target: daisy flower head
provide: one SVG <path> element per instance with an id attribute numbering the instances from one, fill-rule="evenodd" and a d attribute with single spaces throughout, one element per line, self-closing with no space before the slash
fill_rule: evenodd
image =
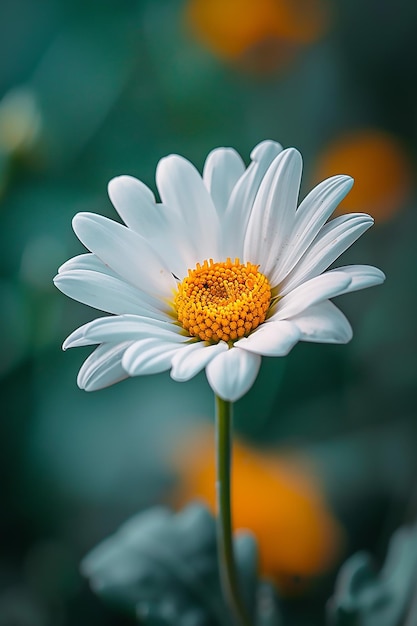
<path id="1" fill-rule="evenodd" d="M 93 213 L 78 213 L 73 220 L 74 232 L 90 253 L 77 256 L 64 263 L 54 281 L 58 288 L 73 299 L 110 314 L 88 323 L 74 331 L 64 343 L 64 348 L 89 345 L 98 345 L 82 366 L 78 376 L 78 386 L 89 391 L 103 388 L 130 376 L 154 374 L 169 370 L 174 381 L 187 381 L 205 368 L 208 381 L 216 395 L 227 401 L 236 401 L 248 391 L 256 379 L 263 356 L 285 356 L 298 341 L 344 343 L 352 338 L 352 329 L 344 314 L 331 302 L 330 298 L 384 282 L 384 274 L 373 266 L 353 265 L 327 270 L 374 222 L 368 214 L 354 213 L 328 220 L 338 204 L 348 192 L 353 182 L 349 176 L 335 176 L 320 183 L 298 204 L 302 165 L 301 153 L 292 148 L 283 150 L 281 144 L 265 140 L 254 148 L 247 168 L 237 152 L 229 148 L 217 148 L 207 156 L 202 176 L 188 160 L 177 155 L 166 156 L 157 165 L 156 182 L 161 202 L 156 201 L 153 192 L 140 181 L 130 176 L 119 176 L 109 183 L 110 199 L 124 224 Z"/>

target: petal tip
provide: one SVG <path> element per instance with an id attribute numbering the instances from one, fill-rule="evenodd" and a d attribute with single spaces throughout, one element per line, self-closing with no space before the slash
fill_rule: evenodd
<path id="1" fill-rule="evenodd" d="M 77 377 L 77 385 L 79 388 L 80 389 L 85 391 L 89 391 L 88 384 L 88 379 L 81 373 L 81 369 Z"/>
<path id="2" fill-rule="evenodd" d="M 264 153 L 268 151 L 272 151 L 278 154 L 283 151 L 283 146 L 279 143 L 273 140 L 267 140 L 262 141 L 255 146 L 250 153 L 250 157 L 252 161 L 257 161 L 261 158 Z"/>
<path id="3" fill-rule="evenodd" d="M 294 147 L 288 147 L 281 152 L 277 157 L 278 158 L 283 161 L 292 162 L 302 168 L 303 160 L 302 155 L 298 149 Z"/>
<path id="4" fill-rule="evenodd" d="M 59 268 L 58 273 L 53 279 L 52 281 L 54 285 L 61 293 L 65 293 L 65 291 L 62 285 L 62 283 L 66 281 L 66 276 L 62 273 L 61 272 L 61 268 Z"/>
<path id="5" fill-rule="evenodd" d="M 332 177 L 332 181 L 333 180 L 341 186 L 343 191 L 343 197 L 349 193 L 349 192 L 352 188 L 355 182 L 355 180 L 352 176 L 345 174 L 342 174 Z"/>
<path id="6" fill-rule="evenodd" d="M 72 222 L 72 226 L 73 230 L 79 239 L 82 234 L 83 229 L 87 222 L 91 221 L 91 217 L 93 214 L 89 212 L 79 212 L 73 217 Z"/>
<path id="7" fill-rule="evenodd" d="M 107 187 L 108 195 L 111 200 L 114 191 L 124 177 L 125 176 L 121 175 L 113 178 L 108 182 Z"/>
<path id="8" fill-rule="evenodd" d="M 353 330 L 352 333 L 348 336 L 347 336 L 340 342 L 343 344 L 347 344 L 352 340 L 353 336 Z"/>
<path id="9" fill-rule="evenodd" d="M 77 346 L 77 342 L 76 340 L 72 340 L 71 337 L 69 337 L 65 339 L 62 345 L 62 350 L 65 351 L 73 347 L 75 347 Z"/>
<path id="10" fill-rule="evenodd" d="M 386 275 L 383 271 L 378 268 L 375 268 L 375 274 L 376 284 L 380 284 L 384 283 L 386 279 Z"/>

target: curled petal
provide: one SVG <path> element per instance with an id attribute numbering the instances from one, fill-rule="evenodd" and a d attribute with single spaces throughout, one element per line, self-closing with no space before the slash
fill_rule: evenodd
<path id="1" fill-rule="evenodd" d="M 382 284 L 385 280 L 385 275 L 382 271 L 375 267 L 366 265 L 352 265 L 350 266 L 344 266 L 328 272 L 330 274 L 334 272 L 342 272 L 351 278 L 350 284 L 339 295 Z"/>
<path id="2" fill-rule="evenodd" d="M 147 375 L 160 373 L 170 369 L 172 358 L 179 349 L 183 348 L 181 344 L 156 338 L 148 338 L 134 342 L 126 351 L 122 360 L 122 366 L 130 376 Z"/>
<path id="3" fill-rule="evenodd" d="M 271 274 L 271 281 L 275 284 L 279 284 L 294 267 L 308 248 L 336 208 L 352 187 L 353 181 L 352 177 L 339 175 L 328 179 L 322 182 L 311 191 L 302 202 L 296 211 L 294 225 L 286 251 L 285 257 L 281 261 L 273 270 Z"/>
<path id="4" fill-rule="evenodd" d="M 367 214 L 351 214 L 338 217 L 329 222 L 325 225 L 297 264 L 283 282 L 280 288 L 280 293 L 284 296 L 299 285 L 313 277 L 320 275 L 367 230 L 374 224 L 373 219 Z M 273 273 L 270 281 L 273 286 L 277 284 Z"/>
<path id="5" fill-rule="evenodd" d="M 331 302 L 327 300 L 311 306 L 299 314 L 291 318 L 292 323 L 296 325 L 300 333 L 300 340 L 308 342 L 313 342 L 343 344 L 349 342 L 352 337 L 352 329 L 350 323 L 342 312 Z"/>
<path id="6" fill-rule="evenodd" d="M 227 351 L 222 352 L 209 362 L 206 368 L 206 373 L 208 381 L 215 394 L 224 400 L 234 402 L 241 398 L 252 386 L 258 374 L 261 363 L 261 357 L 248 351 L 233 347 Z"/>
<path id="7" fill-rule="evenodd" d="M 156 299 L 151 297 L 130 285 L 119 278 L 110 274 L 103 274 L 96 271 L 76 269 L 62 272 L 54 278 L 54 283 L 57 288 L 68 296 L 82 303 L 105 312 L 116 314 L 130 313 L 162 320 L 168 320 L 168 306 Z"/>
<path id="8" fill-rule="evenodd" d="M 344 273 L 335 271 L 320 275 L 302 284 L 280 300 L 276 307 L 276 311 L 270 320 L 281 320 L 290 318 L 296 315 L 310 306 L 341 294 L 351 284 L 351 277 Z"/>
<path id="9" fill-rule="evenodd" d="M 264 356 L 284 356 L 288 354 L 295 344 L 299 341 L 301 334 L 296 324 L 289 321 L 272 321 L 262 325 L 247 337 L 242 339 L 235 343 L 236 347 Z"/>
<path id="10" fill-rule="evenodd" d="M 209 345 L 205 342 L 199 341 L 188 345 L 176 353 L 172 359 L 172 365 L 171 376 L 174 380 L 183 382 L 189 380 L 205 368 L 208 363 L 218 354 L 228 350 L 228 345 L 222 341 L 213 345 Z"/>
<path id="11" fill-rule="evenodd" d="M 93 271 L 115 277 L 118 275 L 114 272 L 95 255 L 91 253 L 84 254 L 78 255 L 70 259 L 61 265 L 58 270 L 58 274 L 63 274 L 70 271 L 79 270 L 84 270 Z"/>
<path id="12" fill-rule="evenodd" d="M 86 360 L 83 364 L 79 372 L 77 379 L 77 383 L 80 388 L 86 391 L 95 391 L 107 387 L 127 378 L 128 375 L 122 366 L 121 362 L 124 352 L 131 345 L 131 341 L 117 344 L 103 344 L 97 347 L 91 355 Z"/>
<path id="13" fill-rule="evenodd" d="M 168 340 L 177 343 L 188 341 L 188 338 L 181 334 L 181 328 L 168 321 L 162 321 L 146 317 L 131 315 L 126 315 L 122 316 L 115 316 L 100 318 L 92 321 L 76 329 L 65 341 L 63 345 L 63 349 L 71 348 L 100 343 L 112 343 L 150 338 L 158 338 L 162 340 Z"/>

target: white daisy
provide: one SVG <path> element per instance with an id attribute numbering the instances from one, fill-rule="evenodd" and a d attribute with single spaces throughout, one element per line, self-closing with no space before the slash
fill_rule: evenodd
<path id="1" fill-rule="evenodd" d="M 327 221 L 354 182 L 347 176 L 336 176 L 326 180 L 313 189 L 297 208 L 302 166 L 300 153 L 292 148 L 285 150 L 276 142 L 264 141 L 253 149 L 248 169 L 234 149 L 218 148 L 208 155 L 202 177 L 189 161 L 175 154 L 164 158 L 158 164 L 156 178 L 161 204 L 143 183 L 131 176 L 120 176 L 109 183 L 110 198 L 125 225 L 92 213 L 78 213 L 72 222 L 76 235 L 91 253 L 72 258 L 62 266 L 54 280 L 57 287 L 69 297 L 112 315 L 99 318 L 77 329 L 65 341 L 63 348 L 99 344 L 78 372 L 78 386 L 89 391 L 103 388 L 130 376 L 160 373 L 169 369 L 173 380 L 186 381 L 205 368 L 208 381 L 214 392 L 223 400 L 235 401 L 244 395 L 255 381 L 263 356 L 285 356 L 298 341 L 345 343 L 352 338 L 352 328 L 343 313 L 329 300 L 333 297 L 384 282 L 384 274 L 374 266 L 352 265 L 326 271 L 331 264 L 374 223 L 367 214 L 349 214 Z"/>

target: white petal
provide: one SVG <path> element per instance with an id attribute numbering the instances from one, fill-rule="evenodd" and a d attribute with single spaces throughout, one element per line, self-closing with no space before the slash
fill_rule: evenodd
<path id="1" fill-rule="evenodd" d="M 108 185 L 108 194 L 113 205 L 127 226 L 132 229 L 140 233 L 143 222 L 155 220 L 155 226 L 159 224 L 153 216 L 154 210 L 156 203 L 155 197 L 152 191 L 141 181 L 131 176 L 126 175 L 122 175 L 111 180 Z"/>
<path id="2" fill-rule="evenodd" d="M 309 342 L 332 343 L 346 343 L 350 341 L 352 337 L 352 329 L 350 323 L 342 312 L 331 302 L 327 300 L 308 308 L 298 315 L 291 318 L 291 320 L 298 328 L 301 334 L 300 340 Z"/>
<path id="3" fill-rule="evenodd" d="M 221 216 L 226 210 L 231 193 L 237 181 L 243 174 L 245 170 L 245 165 L 239 154 L 234 149 L 228 148 L 219 148 L 210 152 L 205 162 L 203 172 L 203 180 L 213 200 L 215 207 Z"/>
<path id="4" fill-rule="evenodd" d="M 296 212 L 294 226 L 287 249 L 285 254 L 271 274 L 271 280 L 274 285 L 280 283 L 293 268 L 310 245 L 325 223 L 333 213 L 338 204 L 342 201 L 353 185 L 353 179 L 347 176 L 340 175 L 327 179 L 315 187 L 302 202 Z"/>
<path id="5" fill-rule="evenodd" d="M 158 300 L 152 298 L 118 278 L 94 271 L 79 269 L 81 270 L 66 271 L 56 276 L 54 280 L 55 286 L 68 296 L 82 303 L 105 312 L 116 314 L 125 314 L 130 313 L 163 320 L 169 319 L 169 308 Z M 155 305 L 159 305 L 159 310 Z"/>
<path id="6" fill-rule="evenodd" d="M 297 326 L 291 322 L 287 321 L 273 321 L 264 323 L 246 338 L 243 338 L 235 343 L 235 347 L 255 353 L 264 356 L 270 356 L 277 357 L 287 355 L 300 338 L 300 332 Z"/>
<path id="7" fill-rule="evenodd" d="M 95 255 L 91 253 L 87 253 L 76 256 L 70 259 L 60 266 L 57 273 L 63 273 L 75 270 L 89 270 L 106 274 L 117 278 L 117 274 L 106 265 Z"/>
<path id="8" fill-rule="evenodd" d="M 170 298 L 176 286 L 176 282 L 170 270 L 165 265 L 162 259 L 143 237 L 126 227 L 102 216 L 89 213 L 78 213 L 73 220 L 73 228 L 81 242 L 126 281 L 149 294 L 163 299 Z"/>
<path id="9" fill-rule="evenodd" d="M 170 369 L 172 358 L 179 349 L 182 349 L 182 345 L 174 342 L 151 338 L 136 341 L 126 352 L 123 357 L 122 364 L 123 368 L 127 371 L 130 376 L 156 374 Z"/>
<path id="10" fill-rule="evenodd" d="M 172 273 L 179 277 L 185 276 L 188 269 L 195 266 L 195 242 L 184 226 L 183 215 L 178 213 L 174 208 L 160 204 L 156 204 L 153 193 L 142 182 L 131 176 L 121 176 L 110 181 L 108 188 L 110 198 L 117 211 L 127 226 L 145 238 L 158 253 Z"/>
<path id="11" fill-rule="evenodd" d="M 206 368 L 206 373 L 208 381 L 215 394 L 226 401 L 234 402 L 241 398 L 252 386 L 258 374 L 261 363 L 261 358 L 259 355 L 234 347 L 226 351 L 221 353 L 209 362 Z"/>
<path id="12" fill-rule="evenodd" d="M 294 225 L 302 168 L 302 161 L 300 153 L 294 149 L 287 149 L 277 156 L 269 168 L 260 186 L 248 224 L 244 245 L 244 259 L 261 265 L 260 271 L 269 276 L 278 263 L 281 257 L 285 258 L 290 237 Z"/>
<path id="13" fill-rule="evenodd" d="M 335 272 L 342 272 L 351 278 L 351 282 L 346 289 L 339 294 L 339 295 L 359 290 L 380 284 L 385 281 L 385 274 L 376 267 L 364 265 L 353 265 L 349 266 L 345 266 L 337 268 L 328 272 L 328 274 Z"/>
<path id="14" fill-rule="evenodd" d="M 218 255 L 219 235 L 219 219 L 213 202 L 207 189 L 204 184 L 202 179 L 196 168 L 187 160 L 177 155 L 172 155 L 162 159 L 158 164 L 156 175 L 157 184 L 162 202 L 183 216 L 184 229 L 195 242 L 195 257 L 193 267 L 198 262 L 211 258 L 216 259 Z"/>
<path id="15" fill-rule="evenodd" d="M 210 345 L 203 341 L 199 341 L 188 345 L 176 353 L 172 360 L 172 365 L 171 376 L 174 380 L 182 382 L 190 379 L 197 374 L 218 354 L 229 349 L 227 344 L 222 341 L 216 344 Z"/>
<path id="16" fill-rule="evenodd" d="M 80 388 L 89 391 L 93 391 L 104 388 L 127 378 L 127 374 L 121 365 L 121 360 L 124 352 L 130 345 L 129 341 L 124 343 L 115 345 L 109 344 L 103 344 L 96 348 L 92 354 L 86 359 L 79 372 L 77 379 L 77 383 Z"/>
<path id="17" fill-rule="evenodd" d="M 326 224 L 304 255 L 284 281 L 279 291 L 283 296 L 305 281 L 320 274 L 324 271 L 347 249 L 367 230 L 374 224 L 373 220 L 369 215 L 363 214 L 349 214 L 334 219 Z M 271 285 L 276 286 L 275 281 L 271 278 Z"/>
<path id="18" fill-rule="evenodd" d="M 222 220 L 222 237 L 221 254 L 223 258 L 229 257 L 233 259 L 237 257 L 243 260 L 243 251 L 244 237 L 255 198 L 263 178 L 268 168 L 277 155 L 282 151 L 282 145 L 272 141 L 263 141 L 252 150 L 251 157 L 252 162 L 235 186 L 231 195 L 227 209 Z"/>
<path id="19" fill-rule="evenodd" d="M 123 315 L 100 318 L 92 321 L 76 329 L 65 341 L 63 345 L 63 349 L 88 345 L 99 343 L 116 343 L 126 341 L 134 341 L 151 337 L 181 343 L 189 340 L 189 337 L 180 334 L 182 329 L 171 322 L 155 320 L 149 318 L 132 315 Z"/>
<path id="20" fill-rule="evenodd" d="M 340 295 L 351 284 L 351 277 L 344 273 L 335 271 L 326 273 L 311 279 L 301 285 L 279 300 L 274 313 L 270 318 L 272 320 L 283 320 L 293 317 L 307 308 L 321 301 Z"/>

